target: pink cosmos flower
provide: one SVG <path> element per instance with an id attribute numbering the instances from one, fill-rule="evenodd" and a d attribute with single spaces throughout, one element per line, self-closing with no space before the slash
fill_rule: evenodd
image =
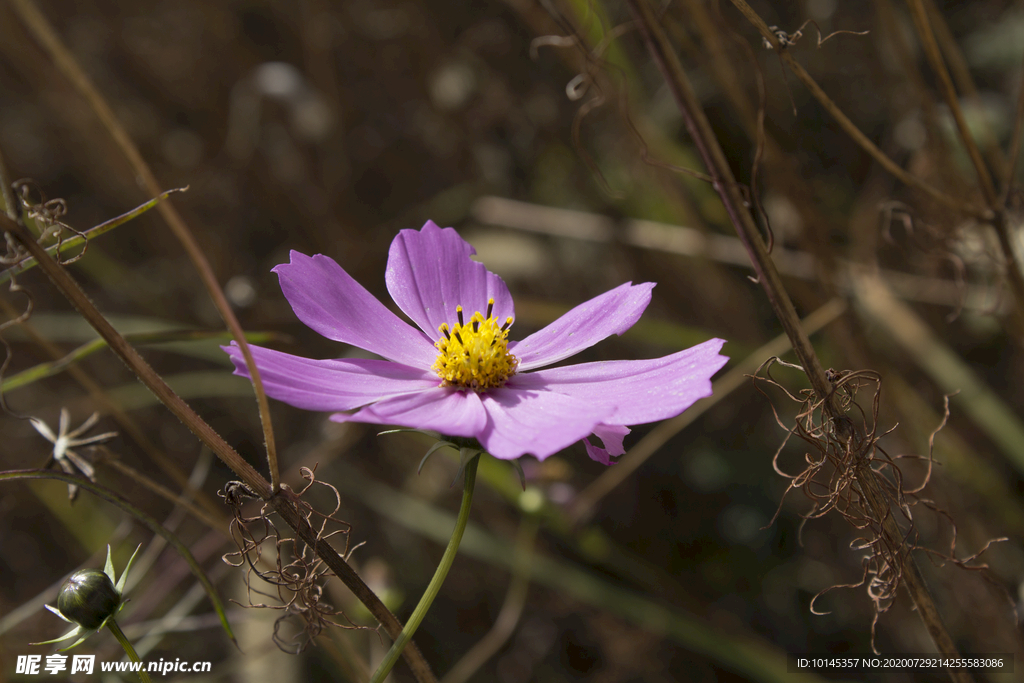
<path id="1" fill-rule="evenodd" d="M 627 426 L 671 418 L 712 393 L 710 378 L 728 359 L 718 353 L 725 341 L 717 338 L 660 359 L 592 362 L 544 369 L 634 325 L 649 303 L 654 283 L 624 284 L 574 308 L 548 326 L 518 342 L 507 340 L 514 313 L 512 298 L 503 280 L 469 257 L 476 251 L 451 228 L 442 229 L 429 220 L 421 231 L 401 230 L 390 247 L 385 283 L 395 303 L 420 329 L 410 326 L 371 295 L 328 256 L 291 252 L 289 263 L 275 267 L 283 293 L 302 322 L 325 337 L 370 351 L 386 359 L 313 360 L 253 345 L 252 351 L 268 395 L 304 410 L 335 411 L 331 419 L 432 430 L 448 436 L 476 438 L 487 453 L 509 460 L 530 453 L 541 460 L 582 439 L 591 458 L 606 465 L 622 453 Z M 238 347 L 223 347 L 235 363 L 235 375 L 249 376 Z M 591 434 L 601 440 L 603 448 L 591 443 Z"/>

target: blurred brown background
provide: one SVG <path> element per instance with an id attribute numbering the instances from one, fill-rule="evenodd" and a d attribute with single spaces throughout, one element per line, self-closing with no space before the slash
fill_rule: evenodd
<path id="1" fill-rule="evenodd" d="M 457 227 L 516 297 L 518 338 L 624 280 L 659 283 L 642 323 L 577 360 L 661 356 L 717 335 L 727 340 L 728 370 L 781 332 L 710 186 L 663 165 L 701 169 L 671 98 L 619 2 L 37 2 L 75 59 L 91 78 L 189 224 L 247 330 L 276 333 L 273 346 L 313 358 L 350 353 L 298 324 L 270 271 L 290 250 L 330 255 L 362 284 L 388 302 L 382 279 L 389 241 L 428 219 Z M 883 374 L 879 431 L 901 424 L 882 444 L 892 454 L 926 454 L 946 394 L 968 370 L 978 393 L 953 399 L 947 428 L 936 438 L 937 471 L 925 496 L 956 521 L 957 557 L 969 557 L 992 538 L 1009 536 L 985 555 L 986 575 L 919 556 L 954 639 L 965 653 L 1016 652 L 1021 647 L 1013 610 L 1023 565 L 1021 337 L 1007 328 L 1010 303 L 986 229 L 902 186 L 851 141 L 731 5 L 685 0 L 668 3 L 663 19 L 740 182 L 751 183 L 758 74 L 764 79 L 766 140 L 757 188 L 775 234 L 776 257 L 801 316 L 835 298 L 850 304 L 814 339 L 825 365 Z M 774 422 L 772 403 L 788 425 L 795 405 L 746 381 L 673 437 L 570 527 L 565 506 L 607 471 L 577 448 L 523 468 L 542 503 L 533 578 L 512 634 L 470 680 L 597 682 L 783 680 L 786 653 L 869 652 L 873 605 L 863 588 L 835 590 L 808 609 L 819 590 L 860 581 L 862 552 L 849 549 L 859 534 L 836 516 L 809 522 L 797 538 L 806 499 L 771 469 L 785 432 Z M 352 562 L 404 620 L 439 560 L 459 500 L 453 458 L 436 455 L 416 474 L 429 442 L 272 403 L 285 480 L 297 488 L 299 467 L 318 463 L 317 477 L 342 491 L 338 517 L 351 524 Z M 836 0 L 752 4 L 767 22 L 793 35 L 808 18 L 833 37 L 819 46 L 811 24 L 789 49 L 853 122 L 898 164 L 954 197 L 977 201 L 972 174 L 902 2 Z M 0 0 L 0 149 L 13 179 L 66 200 L 66 222 L 81 231 L 135 207 L 149 198 L 98 118 L 6 0 Z M 298 658 L 280 654 L 271 643 L 277 611 L 229 609 L 243 651 L 234 649 L 174 551 L 155 549 L 137 571 L 143 577 L 121 619 L 133 640 L 157 633 L 145 658 L 212 661 L 212 674 L 179 676 L 188 680 L 363 680 L 387 646 L 372 631 L 329 629 Z M 17 654 L 50 652 L 27 644 L 62 634 L 63 623 L 41 609 L 65 575 L 113 544 L 119 570 L 136 544 L 152 541 L 117 509 L 82 494 L 72 508 L 59 482 L 5 482 L 0 494 L 0 682 L 13 675 Z M 182 488 L 75 378 L 64 372 L 5 394 L 11 413 L 2 416 L 2 469 L 39 467 L 46 461 L 47 443 L 18 414 L 55 424 L 62 406 L 77 427 L 94 409 L 104 413 L 98 431 L 121 431 L 94 454 L 99 480 L 171 525 L 212 574 L 223 596 L 247 604 L 241 573 L 220 562 L 234 547 L 223 535 L 168 503 L 107 462 L 113 458 L 180 492 Z M 71 271 L 122 330 L 222 329 L 222 322 L 182 248 L 154 210 L 93 242 Z M 509 558 L 525 518 L 517 475 L 505 462 L 484 466 L 472 519 L 487 535 L 470 534 L 441 594 L 415 638 L 440 678 L 493 626 L 511 584 Z M 963 104 L 980 141 L 1004 152 L 989 163 L 1009 174 L 1006 157 L 1024 57 L 1024 9 L 1019 2 L 934 2 L 952 56 L 959 54 L 977 92 Z M 252 391 L 210 341 L 143 349 L 148 359 L 250 463 L 266 469 Z M 213 513 L 228 514 L 215 494 L 232 476 L 106 352 L 91 355 L 76 366 L 186 475 L 199 467 L 197 496 Z M 63 354 L 95 337 L 36 269 L 17 278 L 33 297 L 31 326 Z M 924 323 L 946 355 L 932 363 L 900 342 L 903 309 L 871 307 L 853 289 L 850 264 L 879 265 L 899 304 Z M 904 596 L 878 622 L 876 644 L 883 652 L 931 652 L 925 631 Z M 4 335 L 12 347 L 6 377 L 53 358 L 36 336 L 15 328 Z M 946 517 L 917 507 L 919 544 L 947 553 L 952 535 Z M 365 625 L 366 615 L 334 580 L 324 598 Z M 74 652 L 117 657 L 110 635 L 96 635 Z M 1008 417 L 995 427 L 971 410 L 990 400 Z M 886 672 L 878 680 L 942 680 L 936 673 Z M 781 459 L 796 472 L 806 448 L 788 442 Z M 794 393 L 804 387 L 802 374 L 777 370 L 774 376 Z M 334 502 L 325 488 L 309 499 L 328 513 Z M 26 300 L 4 291 L 8 319 Z M 641 425 L 627 439 L 627 449 L 652 429 Z M 576 32 L 579 44 L 547 39 Z M 392 680 L 413 680 L 402 663 Z"/>

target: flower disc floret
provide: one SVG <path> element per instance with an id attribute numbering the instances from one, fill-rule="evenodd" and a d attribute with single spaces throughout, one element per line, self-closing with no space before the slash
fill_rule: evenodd
<path id="1" fill-rule="evenodd" d="M 471 389 L 478 392 L 503 386 L 509 377 L 514 374 L 518 365 L 518 359 L 508 349 L 508 331 L 513 321 L 513 317 L 507 317 L 505 323 L 500 326 L 492 314 L 494 303 L 494 298 L 488 300 L 487 314 L 476 311 L 466 324 L 464 320 L 462 307 L 458 306 L 456 310 L 459 321 L 450 330 L 447 323 L 440 324 L 439 331 L 443 336 L 434 344 L 440 353 L 432 368 L 442 380 L 442 385 Z"/>

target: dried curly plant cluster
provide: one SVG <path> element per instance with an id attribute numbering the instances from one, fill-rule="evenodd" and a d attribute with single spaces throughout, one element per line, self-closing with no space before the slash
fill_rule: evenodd
<path id="1" fill-rule="evenodd" d="M 934 462 L 932 453 L 935 435 L 944 427 L 949 416 L 947 395 L 943 420 L 929 436 L 928 455 L 890 455 L 878 442 L 896 429 L 895 425 L 881 434 L 877 431 L 882 376 L 873 370 L 849 371 L 827 370 L 826 376 L 832 386 L 832 399 L 846 420 L 860 422 L 852 430 L 823 417 L 823 403 L 809 389 L 794 395 L 771 375 L 773 365 L 799 368 L 774 357 L 764 363 L 752 377 L 758 390 L 768 398 L 757 383 L 766 383 L 781 389 L 788 398 L 800 406 L 792 427 L 787 427 L 773 403 L 772 407 L 777 423 L 788 433 L 773 457 L 773 469 L 790 482 L 782 499 L 791 491 L 799 488 L 811 502 L 811 509 L 802 515 L 801 532 L 807 521 L 821 518 L 834 511 L 862 534 L 851 543 L 851 550 L 867 552 L 862 561 L 863 573 L 859 582 L 828 587 L 815 595 L 810 604 L 811 613 L 826 614 L 814 608 L 817 598 L 837 588 L 865 588 L 874 608 L 870 639 L 874 648 L 877 621 L 893 604 L 907 571 L 910 553 L 919 550 L 964 569 L 983 571 L 989 567 L 974 561 L 994 543 L 1009 540 L 1005 538 L 990 539 L 977 553 L 965 558 L 956 558 L 955 551 L 957 533 L 954 519 L 933 501 L 921 495 L 930 481 Z M 914 520 L 914 507 L 921 505 L 945 520 L 951 527 L 950 549 L 943 552 L 920 546 Z M 793 435 L 811 447 L 804 455 L 805 468 L 794 474 L 784 470 L 779 458 Z M 909 487 L 896 461 L 902 459 L 924 460 L 927 466 L 919 485 Z M 871 391 L 870 412 L 857 401 L 858 393 Z M 884 500 L 872 500 L 873 493 L 870 489 L 880 492 Z M 887 531 L 887 526 L 898 530 L 896 534 Z M 864 486 L 868 477 L 874 485 Z M 781 502 L 772 523 L 781 510 Z"/>
<path id="2" fill-rule="evenodd" d="M 40 242 L 55 239 L 57 257 L 59 262 L 65 265 L 73 263 L 83 257 L 88 243 L 84 242 L 82 251 L 69 258 L 62 258 L 61 247 L 65 238 L 65 230 L 85 240 L 85 235 L 62 220 L 68 211 L 67 201 L 62 198 L 48 199 L 32 179 L 25 178 L 14 182 L 12 185 L 17 194 L 17 199 L 27 219 L 33 222 L 39 234 Z M 25 258 L 25 254 L 8 243 L 9 253 L 0 260 L 4 264 L 17 263 Z"/>
<path id="3" fill-rule="evenodd" d="M 228 482 L 220 495 L 232 509 L 231 533 L 239 549 L 223 556 L 224 562 L 234 567 L 247 566 L 245 578 L 249 599 L 248 607 L 278 610 L 283 614 L 275 621 L 273 640 L 282 651 L 294 654 L 304 651 L 326 627 L 359 628 L 342 612 L 324 600 L 323 586 L 332 573 L 325 563 L 315 554 L 312 548 L 299 539 L 282 536 L 269 515 L 273 511 L 264 503 L 255 516 L 245 516 L 242 512 L 243 505 L 256 497 L 242 482 Z M 308 521 L 317 531 L 319 540 L 327 540 L 340 535 L 345 537 L 345 545 L 339 552 L 347 559 L 351 552 L 349 545 L 351 525 L 335 517 L 341 505 L 340 495 L 335 487 L 316 479 L 313 470 L 303 467 L 300 472 L 308 484 L 293 494 L 298 499 Z M 301 498 L 315 483 L 325 487 L 333 493 L 337 504 L 329 514 L 319 512 Z M 276 597 L 280 604 L 253 603 L 252 593 L 267 597 Z M 252 584 L 254 576 L 271 587 L 269 592 L 257 588 Z M 267 543 L 272 543 L 272 552 L 267 552 Z M 297 626 L 296 633 L 286 626 Z M 319 521 L 319 526 L 314 524 L 314 518 Z M 341 616 L 344 622 L 334 619 Z"/>

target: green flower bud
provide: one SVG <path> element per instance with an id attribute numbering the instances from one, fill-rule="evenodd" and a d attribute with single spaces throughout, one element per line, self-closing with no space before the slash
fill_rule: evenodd
<path id="1" fill-rule="evenodd" d="M 86 629 L 98 629 L 106 619 L 115 614 L 121 603 L 121 596 L 105 572 L 93 569 L 78 570 L 68 578 L 61 588 L 57 602 L 57 608 L 64 617 Z"/>

